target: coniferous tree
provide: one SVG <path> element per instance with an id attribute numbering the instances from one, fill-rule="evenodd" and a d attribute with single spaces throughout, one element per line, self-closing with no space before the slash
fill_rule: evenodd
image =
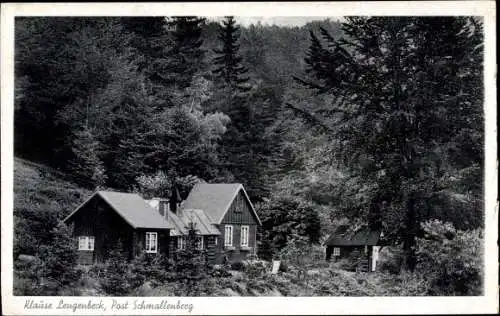
<path id="1" fill-rule="evenodd" d="M 239 54 L 239 46 L 238 42 L 239 36 L 239 28 L 236 24 L 236 22 L 232 16 L 228 16 L 219 27 L 219 31 L 218 38 L 222 44 L 222 48 L 213 50 L 217 55 L 214 57 L 213 62 L 216 67 L 213 71 L 221 85 L 223 85 L 232 90 L 237 90 L 243 92 L 250 90 L 248 83 L 249 78 L 245 74 L 249 71 L 241 64 L 242 58 Z"/>
<path id="2" fill-rule="evenodd" d="M 203 290 L 200 286 L 203 279 L 207 277 L 207 259 L 206 252 L 200 248 L 198 238 L 204 238 L 198 234 L 198 230 L 193 222 L 189 222 L 187 227 L 188 233 L 186 237 L 186 244 L 185 249 L 178 251 L 176 261 L 176 267 L 177 279 L 183 282 L 185 286 L 183 295 L 194 296 L 200 295 Z"/>
<path id="3" fill-rule="evenodd" d="M 49 244 L 41 246 L 38 250 L 38 254 L 43 263 L 41 269 L 41 275 L 46 278 L 49 283 L 55 282 L 57 286 L 55 288 L 59 290 L 76 282 L 80 275 L 79 271 L 76 269 L 77 265 L 77 255 L 76 240 L 72 238 L 70 228 L 62 223 L 60 223 L 50 231 L 51 241 Z"/>
<path id="4" fill-rule="evenodd" d="M 90 129 L 85 127 L 81 130 L 75 132 L 73 147 L 74 159 L 70 162 L 72 174 L 78 179 L 83 181 L 84 184 L 90 183 L 97 187 L 102 187 L 105 183 L 107 178 L 104 165 L 99 156 L 99 149 L 100 145 Z"/>
<path id="5" fill-rule="evenodd" d="M 326 48 L 314 35 L 306 61 L 310 78 L 299 81 L 320 92 L 328 92 L 335 100 L 328 104 L 323 112 L 329 114 L 326 120 L 306 110 L 289 105 L 336 137 L 337 161 L 341 161 L 360 182 L 372 183 L 365 209 L 372 208 L 370 217 L 377 222 L 381 212 L 373 209 L 383 207 L 383 224 L 388 237 L 403 244 L 406 267 L 412 269 L 415 265 L 415 239 L 421 233 L 420 224 L 426 218 L 442 217 L 439 199 L 463 191 L 457 182 L 466 181 L 464 177 L 454 183 L 449 178 L 451 174 L 459 175 L 464 167 L 463 160 L 454 155 L 459 152 L 468 157 L 467 169 L 481 164 L 481 150 L 475 150 L 471 137 L 460 146 L 455 135 L 464 135 L 466 129 L 480 144 L 481 122 L 481 91 L 481 31 L 472 18 L 369 18 L 351 17 L 342 26 L 347 37 L 335 40 L 325 30 L 321 31 Z M 460 217 L 468 219 L 467 211 Z M 455 200 L 456 208 L 462 203 Z"/>
<path id="6" fill-rule="evenodd" d="M 163 73 L 158 74 L 159 80 L 167 84 L 173 85 L 177 89 L 182 90 L 186 88 L 190 85 L 194 75 L 203 68 L 204 58 L 205 53 L 201 46 L 203 45 L 202 28 L 206 20 L 205 18 L 189 16 L 183 17 L 172 17 L 167 21 L 167 25 L 170 29 L 170 37 L 172 44 L 167 53 L 167 59 L 162 67 Z"/>

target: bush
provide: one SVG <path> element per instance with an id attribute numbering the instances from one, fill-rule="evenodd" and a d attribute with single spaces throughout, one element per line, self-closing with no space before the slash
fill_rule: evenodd
<path id="1" fill-rule="evenodd" d="M 158 286 L 175 278 L 175 274 L 173 271 L 173 262 L 164 256 L 155 254 L 143 253 L 135 258 L 130 264 L 130 274 L 132 286 L 133 288 L 138 287 L 147 281 L 154 287 Z"/>
<path id="2" fill-rule="evenodd" d="M 19 296 L 34 296 L 43 295 L 43 286 L 40 284 L 42 279 L 42 269 L 43 263 L 40 259 L 36 257 L 34 261 L 30 262 L 24 262 L 17 259 L 14 263 L 14 270 L 13 291 L 14 295 Z"/>
<path id="3" fill-rule="evenodd" d="M 480 229 L 465 231 L 456 230 L 452 224 L 443 222 L 436 220 L 432 220 L 421 224 L 425 234 L 424 238 L 417 239 L 417 267 L 416 271 L 421 273 L 429 283 L 428 295 L 481 295 L 482 291 L 483 261 L 483 231 Z"/>
<path id="4" fill-rule="evenodd" d="M 254 261 L 256 262 L 249 261 L 245 266 L 244 270 L 247 275 L 250 279 L 254 279 L 262 277 L 266 272 L 267 269 L 265 264 L 261 261 Z"/>
<path id="5" fill-rule="evenodd" d="M 401 269 L 401 264 L 402 252 L 401 248 L 395 247 L 381 247 L 379 255 L 379 259 L 377 263 L 377 270 L 381 272 L 386 272 L 392 274 L 399 274 Z"/>
<path id="6" fill-rule="evenodd" d="M 235 261 L 237 262 L 232 262 L 231 265 L 231 270 L 239 271 L 243 271 L 245 267 L 243 262 L 241 261 Z"/>
<path id="7" fill-rule="evenodd" d="M 277 271 L 285 273 L 289 271 L 290 270 L 288 265 L 286 261 L 281 261 L 280 263 L 279 270 Z"/>
<path id="8" fill-rule="evenodd" d="M 214 265 L 211 271 L 210 272 L 210 276 L 218 278 L 230 277 L 231 275 L 226 266 L 222 265 Z"/>

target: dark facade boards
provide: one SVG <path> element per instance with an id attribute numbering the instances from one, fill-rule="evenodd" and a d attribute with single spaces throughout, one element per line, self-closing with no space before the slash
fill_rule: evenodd
<path id="1" fill-rule="evenodd" d="M 145 200 L 136 194 L 102 191 L 98 191 L 68 216 L 64 221 L 73 225 L 73 233 L 77 240 L 79 264 L 89 264 L 106 261 L 108 253 L 120 243 L 130 259 L 144 252 L 169 256 L 175 259 L 176 251 L 184 248 L 188 231 L 187 227 L 192 223 L 197 231 L 198 245 L 201 249 L 206 250 L 209 261 L 213 263 L 242 260 L 249 258 L 257 252 L 256 233 L 260 221 L 242 185 L 238 184 L 197 184 L 184 202 L 179 203 L 161 199 Z"/>
<path id="2" fill-rule="evenodd" d="M 368 228 L 369 227 L 362 227 L 353 231 L 349 231 L 349 227 L 341 226 L 333 233 L 329 237 L 325 243 L 326 249 L 326 260 L 331 261 L 336 261 L 342 259 L 349 259 L 358 263 L 356 269 L 364 271 L 375 271 L 378 259 L 378 254 L 380 247 L 380 241 L 381 231 Z"/>

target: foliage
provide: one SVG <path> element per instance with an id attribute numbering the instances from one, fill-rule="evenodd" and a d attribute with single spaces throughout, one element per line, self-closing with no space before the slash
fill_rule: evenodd
<path id="1" fill-rule="evenodd" d="M 172 181 L 168 177 L 166 173 L 160 170 L 156 174 L 152 175 L 141 175 L 135 179 L 138 185 L 138 189 L 144 196 L 155 197 L 169 197 L 171 194 L 172 185 Z"/>
<path id="2" fill-rule="evenodd" d="M 71 168 L 73 173 L 76 177 L 80 177 L 93 184 L 97 187 L 102 187 L 106 181 L 106 177 L 103 163 L 99 158 L 99 145 L 92 133 L 88 128 L 85 128 L 81 131 L 77 131 L 74 139 L 72 148 L 75 158 L 71 163 Z"/>
<path id="3" fill-rule="evenodd" d="M 137 280 L 137 276 L 131 278 L 131 272 L 127 261 L 128 257 L 124 251 L 122 242 L 117 242 L 109 253 L 105 263 L 103 274 L 100 281 L 100 285 L 105 293 L 115 296 L 125 296 L 135 287 L 141 284 L 141 280 Z"/>
<path id="4" fill-rule="evenodd" d="M 284 196 L 286 197 L 276 197 L 264 204 L 259 205 L 258 212 L 262 222 L 262 234 L 261 243 L 262 251 L 269 252 L 261 254 L 265 257 L 278 252 L 291 242 L 288 238 L 299 237 L 305 237 L 309 243 L 318 243 L 320 235 L 320 224 L 317 212 L 311 205 L 297 199 Z"/>
<path id="5" fill-rule="evenodd" d="M 76 260 L 77 256 L 76 252 L 75 241 L 71 236 L 70 228 L 61 223 L 50 231 L 50 243 L 46 245 L 42 245 L 38 250 L 37 256 L 32 260 L 24 262 L 18 259 L 15 262 L 14 277 L 15 275 L 14 290 L 18 295 L 59 295 L 62 293 L 68 293 L 67 290 L 74 286 L 81 276 L 82 271 L 77 268 Z"/>
<path id="6" fill-rule="evenodd" d="M 35 257 L 35 260 L 31 262 L 24 262 L 20 260 L 14 260 L 14 269 L 13 292 L 14 295 L 25 296 L 35 296 L 44 294 L 44 287 L 40 284 L 42 280 L 41 269 L 43 266 L 43 262 L 39 258 Z"/>
<path id="7" fill-rule="evenodd" d="M 42 270 L 42 275 L 46 277 L 50 280 L 55 280 L 60 287 L 67 286 L 75 282 L 79 277 L 79 272 L 76 268 L 77 262 L 77 251 L 75 239 L 71 237 L 72 233 L 71 228 L 60 222 L 51 232 L 51 241 L 49 244 L 41 246 L 39 250 L 39 257 L 44 263 Z"/>
<path id="8" fill-rule="evenodd" d="M 162 255 L 156 254 L 149 254 L 144 252 L 133 259 L 130 263 L 130 272 L 134 281 L 131 288 L 136 288 L 148 281 L 151 286 L 155 287 L 170 281 L 174 279 L 175 275 L 173 269 L 174 264 L 171 259 L 169 259 Z"/>
<path id="9" fill-rule="evenodd" d="M 236 24 L 234 17 L 229 16 L 224 20 L 219 28 L 219 33 L 218 38 L 222 43 L 222 48 L 215 50 L 217 55 L 212 62 L 218 67 L 214 69 L 213 72 L 225 85 L 237 90 L 244 92 L 249 90 L 248 82 L 249 78 L 244 76 L 248 69 L 241 65 L 242 58 L 238 53 L 239 48 L 238 41 L 239 33 L 238 35 L 239 28 Z"/>
<path id="10" fill-rule="evenodd" d="M 202 281 L 208 277 L 208 262 L 205 251 L 198 248 L 197 243 L 197 230 L 194 223 L 190 222 L 188 228 L 188 233 L 186 237 L 186 244 L 185 249 L 178 250 L 175 256 L 175 265 L 174 270 L 176 274 L 175 279 L 181 282 L 181 289 L 182 293 L 188 296 L 196 296 L 203 291 L 201 284 Z"/>
<path id="11" fill-rule="evenodd" d="M 434 206 L 428 200 L 443 193 L 462 193 L 458 185 L 450 181 L 449 174 L 455 174 L 465 167 L 470 167 L 481 161 L 482 150 L 467 150 L 481 141 L 482 96 L 480 91 L 482 54 L 478 45 L 482 39 L 481 27 L 473 18 L 411 18 L 349 17 L 342 26 L 345 37 L 334 39 L 324 28 L 320 31 L 323 42 L 311 32 L 311 44 L 306 58 L 308 79 L 296 78 L 304 85 L 320 93 L 325 93 L 333 97 L 322 109 L 328 120 L 321 119 L 317 115 L 290 103 L 289 106 L 334 137 L 333 143 L 337 152 L 334 161 L 341 162 L 358 182 L 370 184 L 363 217 L 380 220 L 386 231 L 386 236 L 395 243 L 403 242 L 405 252 L 405 266 L 411 269 L 415 266 L 415 239 L 420 233 L 419 222 L 435 216 Z M 468 130 L 475 136 L 477 141 L 466 140 L 460 141 L 456 136 Z M 466 164 L 459 155 L 466 155 L 470 158 Z M 476 191 L 474 199 L 481 199 L 481 191 Z M 439 82 L 447 82 L 443 87 Z"/>
<path id="12" fill-rule="evenodd" d="M 422 223 L 422 227 L 425 233 L 424 237 L 417 239 L 417 271 L 423 274 L 430 284 L 430 288 L 428 290 L 430 295 L 482 295 L 483 267 L 483 231 L 480 229 L 465 231 L 456 230 L 450 223 L 444 223 L 437 220 L 433 220 Z"/>

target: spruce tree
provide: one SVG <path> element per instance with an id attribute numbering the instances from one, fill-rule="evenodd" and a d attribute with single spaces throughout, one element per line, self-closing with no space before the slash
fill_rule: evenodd
<path id="1" fill-rule="evenodd" d="M 236 22 L 232 16 L 228 16 L 219 27 L 219 31 L 218 38 L 222 44 L 222 48 L 213 50 L 217 55 L 214 57 L 213 62 L 216 67 L 213 71 L 219 82 L 232 90 L 237 90 L 244 93 L 250 89 L 248 82 L 249 78 L 245 74 L 249 71 L 241 64 L 242 58 L 239 54 L 239 46 L 238 42 L 239 36 L 239 28 L 236 24 Z"/>
<path id="2" fill-rule="evenodd" d="M 40 273 L 44 277 L 49 281 L 49 284 L 53 282 L 57 285 L 55 288 L 61 290 L 65 287 L 70 285 L 77 281 L 81 273 L 77 269 L 77 259 L 76 240 L 72 238 L 70 228 L 62 223 L 60 223 L 50 231 L 51 239 L 50 244 L 44 245 L 41 246 L 38 251 L 38 255 L 43 262 Z"/>
<path id="3" fill-rule="evenodd" d="M 160 75 L 163 82 L 173 84 L 176 89 L 182 90 L 190 86 L 193 76 L 203 68 L 205 52 L 201 47 L 203 43 L 202 34 L 202 28 L 205 23 L 206 19 L 194 16 L 186 16 L 182 17 L 171 17 L 166 25 L 171 29 L 170 36 L 172 42 L 171 47 L 167 54 L 168 58 L 165 65 L 165 73 Z"/>
<path id="4" fill-rule="evenodd" d="M 449 191 L 448 197 L 464 192 L 459 183 L 467 180 L 459 175 L 467 170 L 471 172 L 481 165 L 482 150 L 473 143 L 481 144 L 482 101 L 481 88 L 481 29 L 472 18 L 412 18 L 408 17 L 380 18 L 350 17 L 343 25 L 344 38 L 334 39 L 325 30 L 321 31 L 323 43 L 313 36 L 307 60 L 309 78 L 298 80 L 309 87 L 332 96 L 334 101 L 325 105 L 324 113 L 330 114 L 320 119 L 318 114 L 290 105 L 333 136 L 332 142 L 336 147 L 336 161 L 343 163 L 360 183 L 372 184 L 365 209 L 370 210 L 368 216 L 376 227 L 381 217 L 386 234 L 394 243 L 403 243 L 405 266 L 411 269 L 415 266 L 415 239 L 421 233 L 420 224 L 425 218 L 439 218 L 441 211 L 439 197 Z M 455 174 L 460 180 L 450 181 L 451 174 Z M 476 180 L 480 181 L 480 172 L 475 173 Z"/>
<path id="5" fill-rule="evenodd" d="M 198 235 L 198 230 L 193 222 L 189 222 L 187 227 L 188 233 L 186 237 L 186 245 L 184 250 L 178 251 L 176 261 L 176 269 L 177 279 L 185 284 L 184 292 L 183 295 L 192 296 L 199 296 L 204 289 L 201 288 L 201 281 L 207 277 L 207 262 L 208 264 L 206 253 L 204 250 L 199 249 L 197 238 L 202 236 Z"/>
<path id="6" fill-rule="evenodd" d="M 100 187 L 104 185 L 107 179 L 103 162 L 99 159 L 99 149 L 100 145 L 94 136 L 92 131 L 86 127 L 81 130 L 74 132 L 73 148 L 72 148 L 74 156 L 70 163 L 73 176 L 87 185 L 91 185 L 95 187 Z"/>

